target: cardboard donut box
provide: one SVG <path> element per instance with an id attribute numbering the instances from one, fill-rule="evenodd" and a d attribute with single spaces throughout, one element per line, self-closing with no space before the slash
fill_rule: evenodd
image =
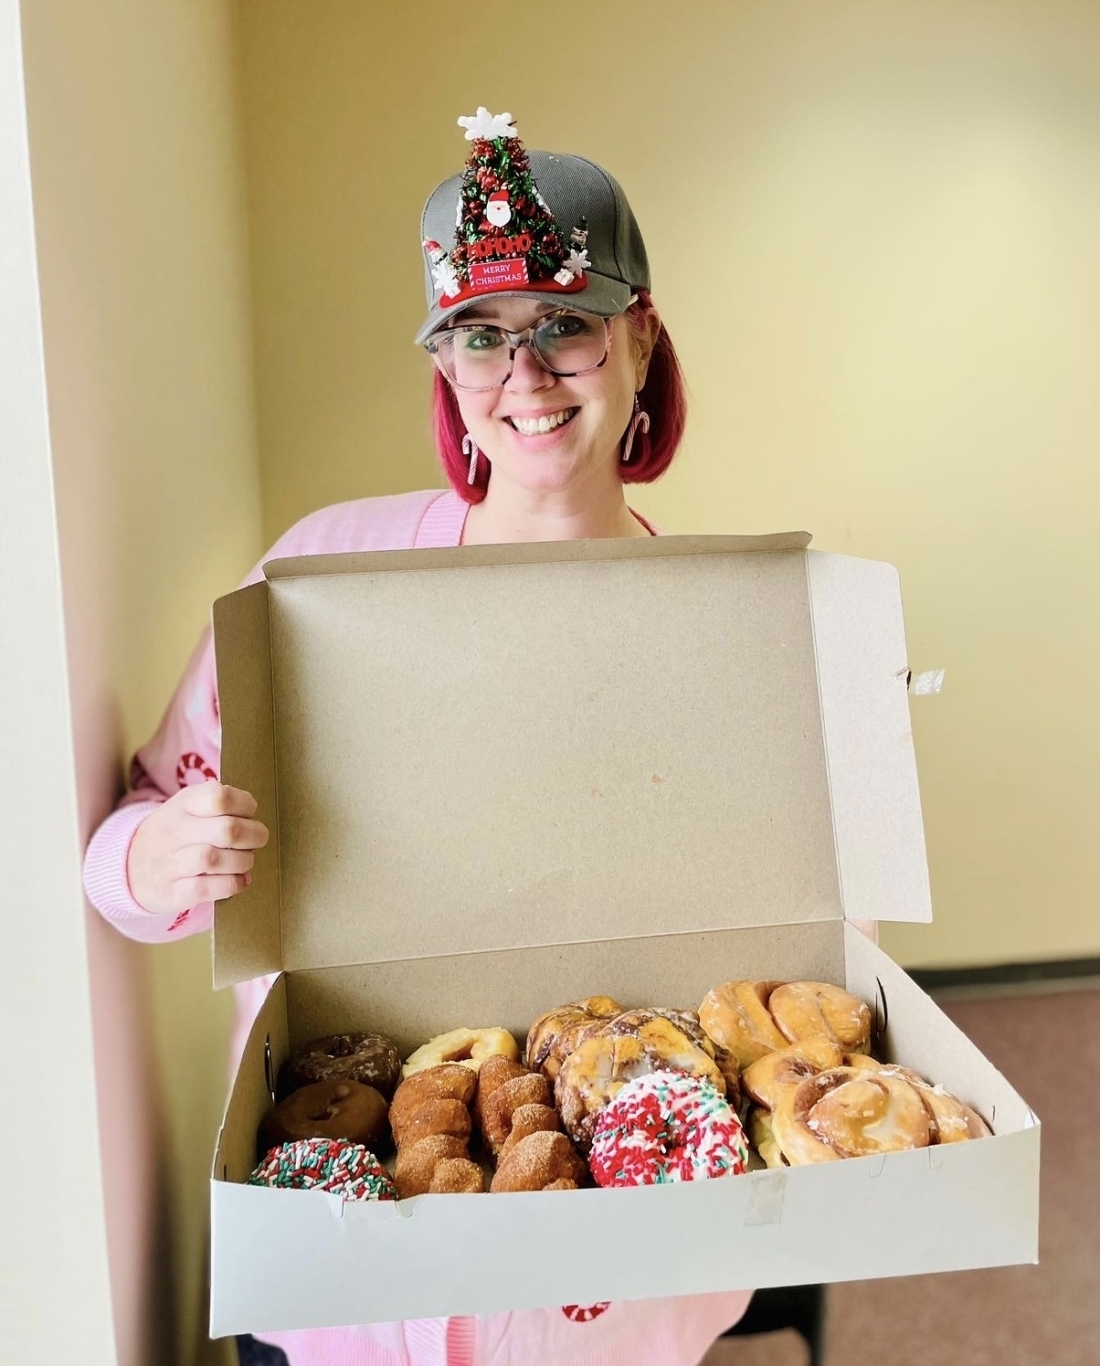
<path id="1" fill-rule="evenodd" d="M 215 973 L 219 985 L 278 971 L 233 1083 L 212 1171 L 212 1334 L 219 1335 L 1028 1263 L 1037 1258 L 1039 1123 L 1024 1101 L 930 999 L 848 919 L 929 920 L 927 871 L 908 707 L 908 666 L 896 572 L 888 565 L 809 550 L 806 534 L 754 538 L 684 537 L 313 557 L 269 563 L 265 579 L 217 602 L 215 624 L 225 781 L 254 792 L 273 831 L 247 892 L 216 908 Z M 506 1025 L 521 1041 L 532 1019 L 553 1006 L 599 992 L 631 1005 L 697 1006 L 709 987 L 736 977 L 840 982 L 873 1006 L 884 1050 L 975 1106 L 995 1130 L 992 1139 L 684 1185 L 508 1195 L 431 1195 L 393 1203 L 348 1203 L 328 1194 L 247 1186 L 276 1070 L 294 1047 L 320 1035 L 363 1028 L 391 1035 L 405 1052 L 455 1026 Z M 577 1248 L 674 1248 L 660 1258 L 576 1256 Z"/>

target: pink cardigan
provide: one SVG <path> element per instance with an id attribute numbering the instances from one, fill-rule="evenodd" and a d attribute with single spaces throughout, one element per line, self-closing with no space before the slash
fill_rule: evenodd
<path id="1" fill-rule="evenodd" d="M 422 1320 L 337 1329 L 261 1334 L 260 1340 L 282 1347 L 293 1366 L 572 1366 L 695 1366 L 715 1337 L 742 1317 L 751 1291 L 658 1300 L 574 1306 L 481 1317 Z M 84 879 L 87 894 L 100 913 L 129 938 L 155 944 L 208 930 L 212 923 L 212 904 L 200 904 L 173 917 L 148 913 L 132 899 L 125 870 L 133 832 L 148 813 L 183 785 L 217 778 L 220 756 L 220 731 L 212 639 L 206 630 L 154 738 L 132 759 L 129 792 L 96 832 L 85 856 Z M 264 559 L 317 553 L 450 546 L 460 544 L 467 506 L 454 492 L 429 491 L 338 504 L 305 517 L 275 544 Z M 273 979 L 267 976 L 238 986 L 231 1066 L 235 1070 L 247 1033 Z M 263 578 L 258 564 L 244 582 Z"/>

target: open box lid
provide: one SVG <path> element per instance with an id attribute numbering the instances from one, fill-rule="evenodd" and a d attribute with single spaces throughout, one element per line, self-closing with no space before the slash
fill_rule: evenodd
<path id="1" fill-rule="evenodd" d="M 272 834 L 246 891 L 216 907 L 215 978 L 220 985 L 268 972 L 567 942 L 840 918 L 930 919 L 927 871 L 908 707 L 906 652 L 897 575 L 889 565 L 807 550 L 807 534 L 770 537 L 665 537 L 317 556 L 269 563 L 265 579 L 217 601 L 213 615 L 223 732 L 222 780 L 253 792 Z"/>

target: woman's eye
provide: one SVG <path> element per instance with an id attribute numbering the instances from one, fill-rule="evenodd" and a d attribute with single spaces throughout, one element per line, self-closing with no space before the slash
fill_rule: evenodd
<path id="1" fill-rule="evenodd" d="M 473 331 L 462 334 L 461 346 L 464 351 L 471 353 L 483 353 L 497 348 L 503 344 L 500 335 L 494 331 L 484 330 Z"/>
<path id="2" fill-rule="evenodd" d="M 571 339 L 586 333 L 589 328 L 586 320 L 576 315 L 562 315 L 547 320 L 540 329 L 549 340 L 556 341 Z"/>

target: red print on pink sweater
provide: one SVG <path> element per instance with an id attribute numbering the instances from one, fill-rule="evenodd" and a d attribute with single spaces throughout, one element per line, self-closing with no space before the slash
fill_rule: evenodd
<path id="1" fill-rule="evenodd" d="M 610 1302 L 598 1302 L 589 1306 L 569 1305 L 561 1307 L 563 1314 L 572 1322 L 587 1323 L 603 1314 L 610 1306 Z"/>
<path id="2" fill-rule="evenodd" d="M 176 770 L 176 777 L 180 788 L 193 784 L 217 779 L 217 774 L 198 753 L 191 752 L 182 754 Z"/>

